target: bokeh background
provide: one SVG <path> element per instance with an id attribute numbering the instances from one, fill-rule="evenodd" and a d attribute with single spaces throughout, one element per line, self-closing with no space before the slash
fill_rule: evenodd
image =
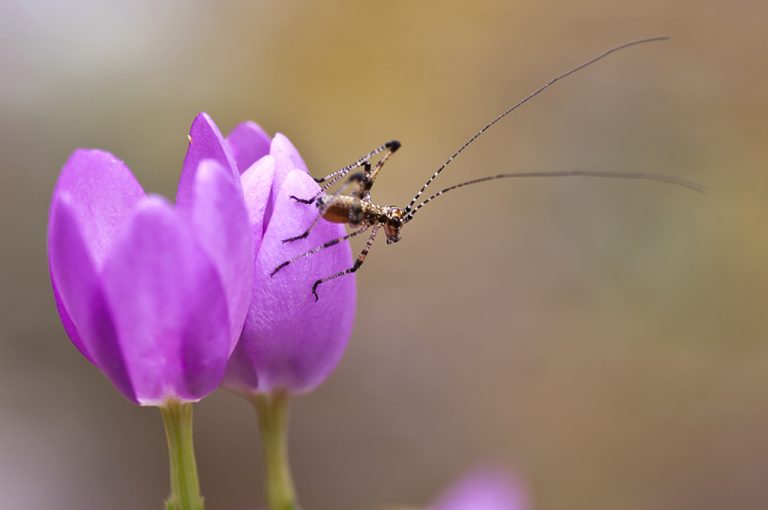
<path id="1" fill-rule="evenodd" d="M 425 505 L 459 474 L 479 462 L 500 465 L 525 479 L 535 509 L 765 509 L 768 498 L 768 234 L 768 64 L 768 2 L 754 1 L 583 1 L 484 0 L 433 2 L 192 1 L 132 2 L 1 0 L 0 5 L 0 269 L 0 497 L 4 509 L 159 509 L 168 487 L 164 439 L 158 412 L 129 405 L 72 347 L 59 323 L 49 288 L 45 242 L 48 201 L 58 170 L 74 147 L 102 147 L 126 160 L 146 189 L 174 197 L 189 124 L 198 111 L 208 111 L 225 132 L 245 118 L 289 135 L 317 176 L 341 166 L 386 140 L 398 137 L 404 144 L 374 188 L 377 201 L 403 205 L 441 162 L 480 125 L 549 78 L 610 46 L 647 35 L 670 34 L 672 41 L 628 50 L 556 86 L 484 136 L 445 172 L 436 187 L 500 171 L 586 169 L 662 172 L 707 183 L 706 196 L 654 183 L 566 179 L 505 181 L 456 192 L 422 211 L 396 246 L 378 245 L 360 273 L 357 324 L 346 356 L 332 378 L 313 395 L 295 399 L 291 435 L 293 465 L 302 502 L 307 510 L 385 508 L 398 504 Z M 196 407 L 197 443 L 203 490 L 211 510 L 253 508 L 262 500 L 260 451 L 251 407 L 220 391 Z"/>

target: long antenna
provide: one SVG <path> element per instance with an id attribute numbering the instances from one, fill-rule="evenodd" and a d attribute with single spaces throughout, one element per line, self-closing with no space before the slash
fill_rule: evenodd
<path id="1" fill-rule="evenodd" d="M 568 170 L 566 171 L 540 172 L 520 172 L 499 174 L 471 180 L 445 188 L 427 198 L 406 214 L 404 218 L 404 222 L 410 221 L 419 209 L 443 194 L 458 188 L 484 182 L 503 178 L 524 177 L 589 177 L 635 179 L 654 181 L 679 186 L 694 191 L 702 193 L 706 191 L 706 187 L 697 182 L 681 178 L 659 174 L 628 172 L 629 173 L 579 170 Z"/>
<path id="2" fill-rule="evenodd" d="M 427 188 L 442 171 L 461 153 L 488 129 L 515 110 L 560 80 L 567 77 L 588 66 L 608 56 L 613 53 L 632 46 L 652 42 L 667 40 L 670 38 L 663 36 L 640 39 L 633 41 L 614 47 L 570 70 L 562 74 L 555 77 L 499 115 L 472 136 L 437 169 L 416 194 L 409 203 L 404 210 L 405 216 L 412 216 L 411 212 L 414 205 Z"/>

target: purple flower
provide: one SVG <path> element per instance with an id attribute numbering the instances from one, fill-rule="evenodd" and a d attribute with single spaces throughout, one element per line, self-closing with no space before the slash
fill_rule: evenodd
<path id="1" fill-rule="evenodd" d="M 437 503 L 431 506 L 429 510 L 524 510 L 528 508 L 527 499 L 518 482 L 504 472 L 490 469 L 474 470 L 454 485 L 439 499 Z"/>
<path id="2" fill-rule="evenodd" d="M 179 184 L 176 209 L 161 197 L 146 195 L 127 167 L 110 154 L 99 150 L 76 150 L 62 170 L 52 200 L 48 236 L 50 269 L 56 303 L 66 331 L 82 354 L 105 373 L 127 398 L 143 405 L 160 404 L 170 398 L 192 401 L 209 394 L 221 381 L 229 355 L 233 355 L 227 371 L 227 385 L 238 392 L 309 391 L 323 381 L 339 361 L 350 335 L 355 309 L 355 278 L 341 278 L 323 285 L 323 298 L 316 304 L 310 290 L 314 281 L 352 265 L 349 243 L 342 243 L 293 264 L 272 278 L 269 273 L 281 262 L 345 233 L 341 225 L 321 221 L 306 239 L 285 244 L 281 241 L 304 231 L 317 214 L 316 208 L 290 200 L 289 195 L 312 196 L 319 190 L 294 146 L 280 133 L 272 139 L 252 121 L 239 124 L 225 139 L 207 114 L 199 114 L 190 130 L 190 142 Z"/>
<path id="3" fill-rule="evenodd" d="M 193 127 L 193 139 L 185 161 L 175 209 L 165 198 L 146 194 L 126 166 L 107 151 L 81 149 L 74 152 L 61 171 L 52 199 L 48 233 L 49 266 L 57 308 L 69 337 L 84 356 L 99 368 L 126 398 L 143 405 L 162 405 L 169 400 L 196 401 L 213 391 L 221 382 L 228 358 L 234 348 L 249 305 L 253 247 L 248 218 L 234 157 L 224 150 L 210 151 L 210 147 L 224 147 L 221 135 L 206 115 L 199 115 Z"/>
<path id="4" fill-rule="evenodd" d="M 311 391 L 327 377 L 340 360 L 350 336 L 355 313 L 356 286 L 354 276 L 338 278 L 322 286 L 320 299 L 316 303 L 311 291 L 314 282 L 351 266 L 351 252 L 348 242 L 341 243 L 293 263 L 272 277 L 271 272 L 285 260 L 346 234 L 343 226 L 321 220 L 306 239 L 284 244 L 284 239 L 303 233 L 319 213 L 316 208 L 290 199 L 290 195 L 308 199 L 319 191 L 318 186 L 308 174 L 306 165 L 296 149 L 285 136 L 278 134 L 271 140 L 260 127 L 251 122 L 238 125 L 227 138 L 226 143 L 240 170 L 254 243 L 253 284 L 250 306 L 240 340 L 231 358 L 224 385 L 235 391 L 246 394 L 282 391 L 297 393 Z"/>

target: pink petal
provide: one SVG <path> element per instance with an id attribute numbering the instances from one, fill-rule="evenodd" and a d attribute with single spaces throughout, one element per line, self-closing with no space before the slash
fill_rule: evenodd
<path id="1" fill-rule="evenodd" d="M 107 152 L 99 150 L 78 149 L 70 157 L 62 169 L 55 187 L 53 201 L 62 193 L 68 194 L 71 206 L 87 249 L 96 267 L 100 267 L 114 242 L 115 238 L 126 226 L 134 206 L 145 194 L 141 187 L 125 164 Z"/>
<path id="2" fill-rule="evenodd" d="M 253 267 L 253 241 L 249 233 L 248 214 L 238 177 L 236 183 L 230 171 L 213 160 L 203 160 L 196 171 L 192 199 L 179 205 L 178 210 L 190 220 L 197 239 L 217 268 L 228 299 L 231 346 L 233 350 L 241 331 L 250 300 L 250 284 Z"/>
<path id="3" fill-rule="evenodd" d="M 266 226 L 265 213 L 272 186 L 275 170 L 275 159 L 271 156 L 267 155 L 256 162 L 241 176 L 241 180 L 245 201 L 254 242 L 254 255 L 258 252 Z"/>
<path id="4" fill-rule="evenodd" d="M 72 341 L 84 356 L 101 369 L 128 399 L 135 401 L 135 395 L 129 379 L 115 332 L 110 311 L 105 301 L 99 277 L 84 240 L 77 217 L 77 209 L 73 204 L 72 198 L 67 192 L 58 192 L 54 198 L 51 210 L 48 239 L 49 262 L 54 292 L 65 327 Z"/>
<path id="5" fill-rule="evenodd" d="M 254 243 L 253 261 L 256 257 L 260 247 L 266 225 L 264 215 L 271 190 L 275 167 L 275 159 L 268 154 L 259 160 L 240 176 L 249 217 L 249 223 Z M 254 388 L 258 387 L 258 378 L 253 370 L 247 342 L 239 342 L 231 358 L 227 370 L 225 385 L 233 388 L 237 387 L 241 389 Z"/>
<path id="6" fill-rule="evenodd" d="M 518 481 L 501 471 L 490 469 L 479 469 L 466 476 L 447 491 L 436 504 L 430 507 L 431 510 L 525 510 L 529 508 L 525 494 Z"/>
<path id="7" fill-rule="evenodd" d="M 257 256 L 251 305 L 240 341 L 232 357 L 227 385 L 237 391 L 269 392 L 278 389 L 285 389 L 294 393 L 310 391 L 322 382 L 333 370 L 342 356 L 351 332 L 355 310 L 355 278 L 347 275 L 320 286 L 320 300 L 316 303 L 310 289 L 315 281 L 351 266 L 351 251 L 348 243 L 341 243 L 289 265 L 271 278 L 270 274 L 281 262 L 346 233 L 342 225 L 321 221 L 306 239 L 285 244 L 281 240 L 301 233 L 318 213 L 314 206 L 298 203 L 289 199 L 289 195 L 310 196 L 318 190 L 317 184 L 301 169 L 288 174 L 276 203 L 275 211 L 269 224 Z M 250 386 L 258 380 L 258 388 Z"/>
<path id="8" fill-rule="evenodd" d="M 214 390 L 221 380 L 230 348 L 230 330 L 226 295 L 216 268 L 195 238 L 191 228 L 163 198 L 149 196 L 139 204 L 126 235 L 118 243 L 105 264 L 102 281 L 110 306 L 124 359 L 139 402 L 145 405 L 159 404 L 170 398 L 192 401 L 198 400 Z"/>
<path id="9" fill-rule="evenodd" d="M 239 176 L 239 172 L 226 143 L 219 129 L 207 113 L 200 113 L 193 121 L 189 134 L 190 141 L 180 177 L 176 200 L 177 204 L 182 205 L 191 200 L 196 174 L 199 164 L 202 160 L 209 159 L 213 160 L 230 170 L 235 177 Z"/>
<path id="10" fill-rule="evenodd" d="M 144 197 L 144 192 L 128 168 L 110 153 L 98 150 L 79 149 L 74 152 L 62 168 L 53 195 L 52 204 L 56 204 L 59 197 L 66 195 L 73 225 L 70 229 L 75 230 L 92 267 L 97 267 L 101 265 L 115 238 L 128 222 L 131 210 L 137 201 Z M 51 267 L 52 284 L 56 306 L 68 336 L 89 361 L 95 362 L 93 357 L 88 351 L 67 306 L 62 301 L 62 290 L 54 277 L 54 271 Z M 59 251 L 50 244 L 53 227 L 53 206 L 49 220 L 49 262 L 51 266 Z"/>
<path id="11" fill-rule="evenodd" d="M 287 175 L 295 169 L 300 169 L 308 173 L 307 167 L 296 148 L 284 134 L 277 133 L 272 141 L 269 154 L 275 158 L 275 173 L 272 187 L 272 191 L 265 214 L 266 220 L 268 223 L 273 212 L 275 202 L 285 179 Z"/>
<path id="12" fill-rule="evenodd" d="M 251 121 L 247 121 L 241 123 L 232 130 L 226 138 L 227 145 L 236 163 L 238 169 L 241 174 L 246 170 L 254 163 L 265 155 L 269 154 L 271 139 L 267 133 L 257 124 Z"/>
<path id="13" fill-rule="evenodd" d="M 287 169 L 286 174 L 292 170 L 298 168 L 308 173 L 308 168 L 299 152 L 289 139 L 281 133 L 277 133 L 272 141 L 269 152 L 277 161 L 278 166 Z"/>

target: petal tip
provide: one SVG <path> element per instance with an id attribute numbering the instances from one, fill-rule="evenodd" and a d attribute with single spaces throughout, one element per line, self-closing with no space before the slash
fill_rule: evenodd
<path id="1" fill-rule="evenodd" d="M 290 167 L 283 170 L 288 171 L 298 168 L 308 172 L 308 168 L 298 150 L 288 137 L 282 133 L 279 132 L 275 134 L 270 147 L 270 154 L 275 155 L 279 162 Z"/>
<path id="2" fill-rule="evenodd" d="M 269 153 L 272 139 L 267 132 L 256 123 L 252 121 L 246 121 L 237 125 L 226 137 L 226 141 L 232 153 L 240 173 L 242 173 L 246 170 L 255 162 Z"/>
<path id="3" fill-rule="evenodd" d="M 185 205 L 190 198 L 195 177 L 200 161 L 207 159 L 213 159 L 228 168 L 235 176 L 239 176 L 236 164 L 223 136 L 211 117 L 206 112 L 201 112 L 194 119 L 189 131 L 189 143 L 179 182 L 176 198 L 178 204 Z"/>
<path id="4" fill-rule="evenodd" d="M 176 212 L 174 206 L 168 199 L 163 196 L 155 194 L 149 194 L 136 205 L 135 216 L 153 215 L 155 214 L 162 215 L 176 216 Z"/>
<path id="5" fill-rule="evenodd" d="M 203 124 L 211 125 L 216 126 L 212 119 L 210 115 L 205 112 L 199 112 L 195 117 L 190 127 L 190 133 L 197 127 Z"/>
<path id="6" fill-rule="evenodd" d="M 104 170 L 113 170 L 116 168 L 121 168 L 129 175 L 131 180 L 139 187 L 140 187 L 130 171 L 123 161 L 110 152 L 101 149 L 85 148 L 78 148 L 71 153 L 63 166 L 57 181 L 56 191 L 63 186 L 71 186 L 77 183 L 72 179 L 88 178 L 88 172 Z"/>
<path id="7" fill-rule="evenodd" d="M 251 120 L 247 120 L 240 123 L 234 128 L 230 134 L 237 132 L 248 132 L 262 136 L 266 139 L 270 140 L 271 138 L 267 132 L 257 123 Z"/>

